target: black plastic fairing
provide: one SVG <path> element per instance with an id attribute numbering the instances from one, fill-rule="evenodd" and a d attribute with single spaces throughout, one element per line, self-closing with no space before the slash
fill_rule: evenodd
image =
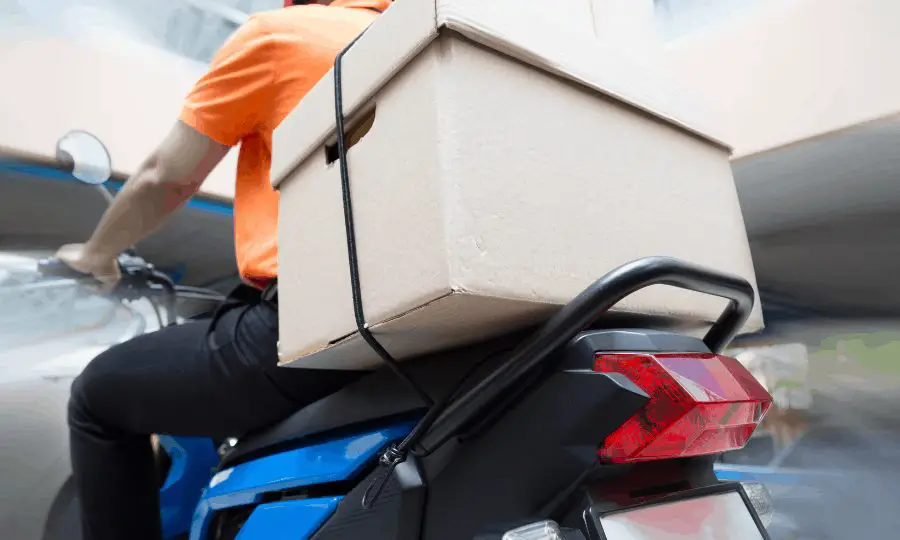
<path id="1" fill-rule="evenodd" d="M 418 396 L 388 369 L 381 369 L 365 376 L 337 392 L 299 410 L 284 420 L 263 430 L 243 436 L 239 442 L 223 459 L 220 470 L 257 457 L 303 445 L 319 438 L 381 425 L 394 419 L 413 418 L 424 413 L 424 406 Z M 464 378 L 475 384 L 485 372 L 495 367 L 521 338 L 521 333 L 407 362 L 405 368 L 429 394 L 441 397 L 453 391 Z"/>
<path id="2" fill-rule="evenodd" d="M 224 458 L 219 468 L 224 469 L 259 456 L 299 446 L 311 440 L 343 431 L 363 429 L 369 425 L 380 425 L 392 419 L 409 418 L 424 413 L 424 407 L 416 394 L 385 368 L 364 377 L 336 393 L 299 410 L 283 421 L 258 432 L 246 435 Z M 517 334 L 459 349 L 409 362 L 404 367 L 431 395 L 442 396 L 452 390 L 467 373 L 476 368 L 481 371 L 472 372 L 468 383 L 476 384 L 493 368 L 504 361 L 504 357 L 522 338 L 523 334 Z M 595 352 L 627 351 L 632 352 L 710 352 L 702 340 L 670 332 L 633 329 L 617 330 L 594 330 L 581 333 L 565 347 L 560 364 L 553 369 L 591 369 Z M 505 410 L 498 405 L 491 412 L 500 414 Z"/>
<path id="3" fill-rule="evenodd" d="M 381 494 L 369 510 L 363 510 L 361 502 L 366 489 L 385 470 L 378 468 L 346 496 L 333 516 L 313 538 L 317 540 L 370 538 L 375 530 L 379 537 L 404 540 L 454 540 L 473 537 L 480 531 L 494 523 L 515 521 L 533 515 L 559 492 L 597 464 L 596 449 L 605 437 L 645 404 L 649 397 L 624 376 L 576 370 L 552 373 L 487 430 L 464 440 L 452 440 L 430 455 L 416 457 L 425 479 L 427 504 L 416 513 L 418 496 L 413 493 L 422 488 L 401 484 L 402 464 L 395 469 Z M 407 528 L 399 530 L 400 524 L 421 522 L 421 536 L 416 536 Z"/>
<path id="4" fill-rule="evenodd" d="M 447 540 L 470 537 L 485 526 L 498 521 L 508 521 L 534 515 L 550 500 L 589 470 L 597 466 L 597 448 L 606 437 L 646 403 L 648 396 L 624 376 L 599 374 L 591 371 L 564 371 L 555 373 L 527 395 L 488 429 L 458 445 L 450 460 L 446 457 L 432 468 L 429 459 L 424 460 L 429 486 L 429 503 L 426 511 L 423 540 Z"/>

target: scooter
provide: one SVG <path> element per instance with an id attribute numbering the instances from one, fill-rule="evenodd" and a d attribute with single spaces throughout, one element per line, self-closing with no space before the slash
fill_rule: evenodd
<path id="1" fill-rule="evenodd" d="M 159 436 L 166 456 L 161 496 L 165 537 L 198 540 L 262 539 L 525 540 L 769 539 L 758 511 L 742 483 L 718 481 L 712 466 L 717 455 L 745 445 L 771 405 L 771 397 L 738 361 L 720 354 L 749 317 L 755 293 L 747 281 L 671 258 L 651 257 L 625 264 L 599 279 L 538 327 L 472 346 L 385 366 L 268 428 L 227 441 Z M 728 306 L 702 339 L 673 332 L 619 326 L 607 312 L 621 299 L 644 288 L 661 284 L 727 298 Z M 132 254 L 121 259 L 125 287 L 164 299 L 175 293 L 150 265 Z M 49 259 L 42 267 L 48 275 L 75 277 L 65 265 Z"/>

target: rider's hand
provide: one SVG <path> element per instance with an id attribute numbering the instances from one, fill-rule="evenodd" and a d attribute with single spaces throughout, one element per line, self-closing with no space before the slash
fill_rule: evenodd
<path id="1" fill-rule="evenodd" d="M 116 258 L 110 258 L 93 254 L 87 249 L 85 244 L 68 244 L 60 248 L 54 256 L 75 270 L 91 275 L 106 286 L 114 286 L 121 278 L 121 273 Z"/>

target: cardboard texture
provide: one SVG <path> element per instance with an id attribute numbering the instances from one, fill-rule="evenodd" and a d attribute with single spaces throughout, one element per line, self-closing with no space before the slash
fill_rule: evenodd
<path id="1" fill-rule="evenodd" d="M 606 272 L 633 259 L 655 255 L 674 256 L 755 280 L 745 231 L 730 169 L 728 148 L 702 131 L 703 118 L 667 99 L 666 88 L 633 64 L 616 57 L 594 36 L 592 23 L 568 34 L 558 21 L 542 20 L 535 1 L 516 2 L 518 17 L 506 17 L 501 6 L 464 0 L 397 1 L 344 56 L 343 93 L 352 146 L 348 154 L 365 316 L 374 335 L 399 360 L 467 344 L 540 322 Z M 275 133 L 272 183 L 281 191 L 279 235 L 280 361 L 287 366 L 360 370 L 380 363 L 355 330 L 339 175 L 332 147 L 334 141 L 333 76 L 327 74 Z M 720 299 L 661 286 L 639 292 L 616 306 L 619 311 L 680 318 L 696 327 L 715 319 L 726 304 Z M 763 320 L 757 308 L 746 330 L 760 329 Z"/>

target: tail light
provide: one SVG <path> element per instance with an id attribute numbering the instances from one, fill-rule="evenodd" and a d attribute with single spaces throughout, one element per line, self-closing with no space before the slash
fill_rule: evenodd
<path id="1" fill-rule="evenodd" d="M 651 397 L 642 409 L 607 437 L 597 453 L 602 460 L 614 463 L 625 463 L 713 454 L 740 448 L 745 445 L 771 405 L 771 396 L 742 364 L 733 358 L 711 354 L 599 354 L 595 356 L 594 371 L 604 373 L 619 373 L 625 375 Z"/>

